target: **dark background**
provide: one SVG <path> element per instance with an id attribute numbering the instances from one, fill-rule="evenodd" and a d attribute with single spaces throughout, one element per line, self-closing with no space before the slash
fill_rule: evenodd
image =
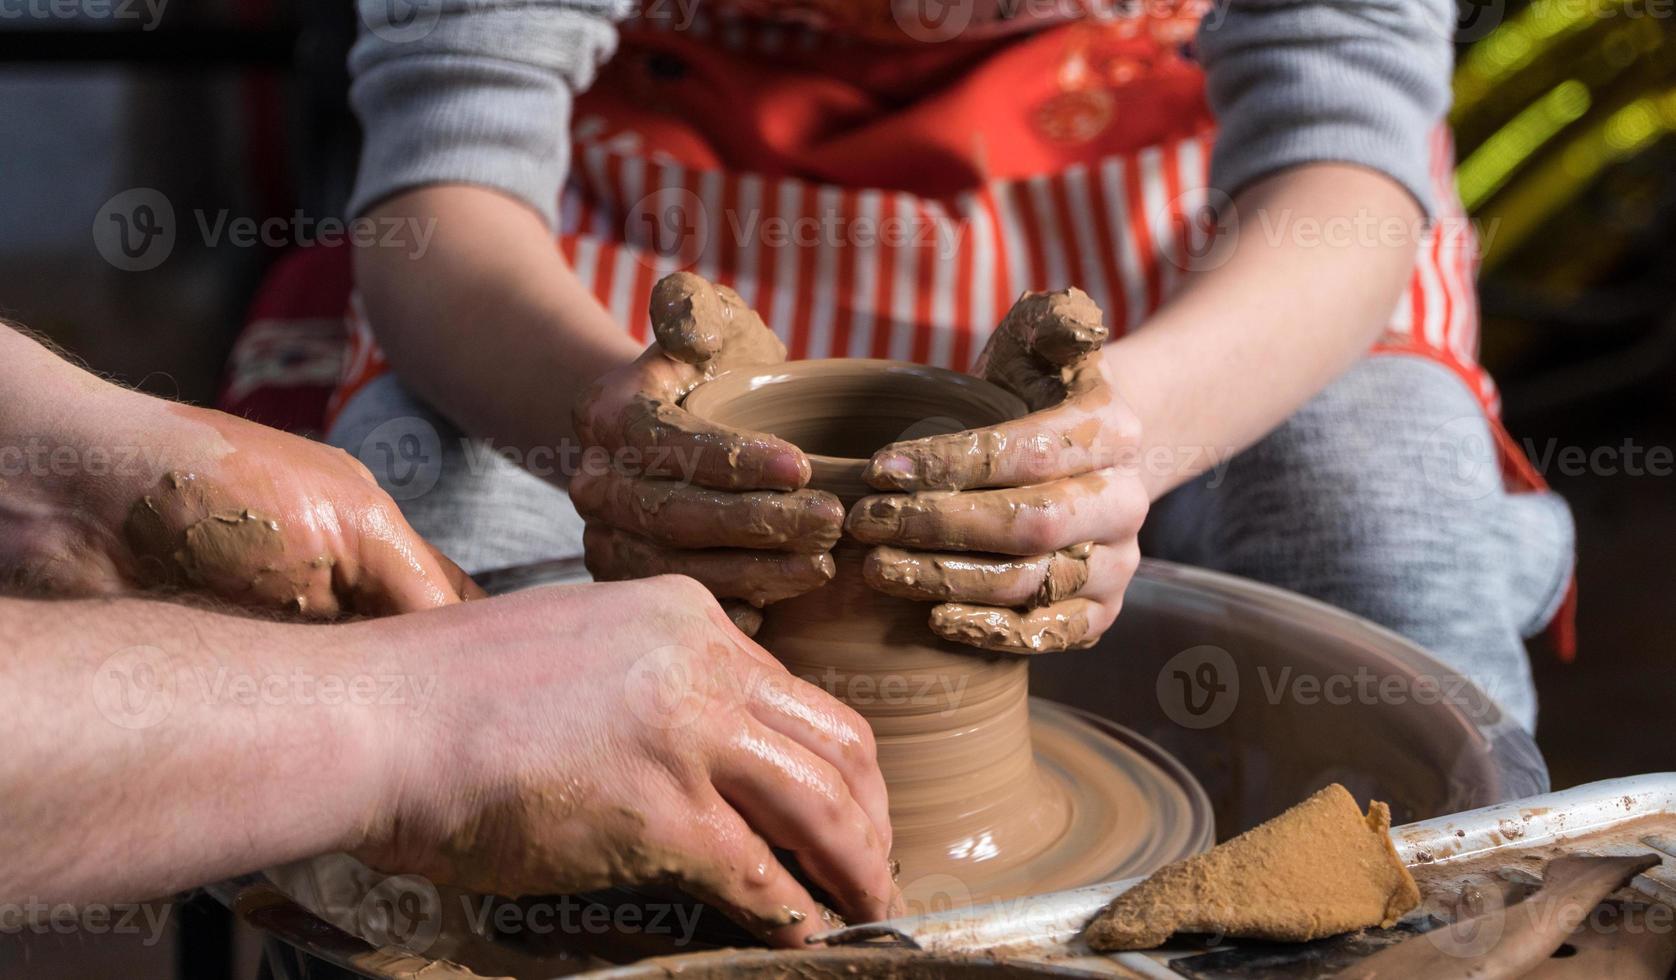
<path id="1" fill-rule="evenodd" d="M 1567 665 L 1542 648 L 1532 651 L 1542 703 L 1538 737 L 1557 787 L 1637 772 L 1676 770 L 1676 745 L 1668 715 L 1676 690 L 1669 633 L 1675 619 L 1676 475 L 1624 472 L 1620 448 L 1676 447 L 1676 11 L 1670 3 L 1575 0 L 1533 5 L 1516 0 L 1466 6 L 1455 117 L 1464 195 L 1488 242 L 1482 281 L 1485 358 L 1503 384 L 1507 428 L 1536 452 L 1615 447 L 1598 465 L 1550 466 L 1545 475 L 1575 509 L 1580 531 L 1579 656 Z M 101 204 L 130 187 L 157 187 L 183 215 L 196 209 L 245 216 L 338 214 L 351 181 L 355 129 L 343 103 L 343 55 L 354 27 L 348 2 L 174 1 L 152 25 L 142 5 L 130 17 L 31 15 L 20 1 L 0 17 L 0 314 L 47 334 L 101 372 L 160 394 L 208 404 L 254 289 L 277 253 L 262 247 L 207 246 L 187 235 L 162 267 L 142 274 L 116 270 L 95 250 L 90 230 Z M 78 936 L 14 940 L 0 935 L 0 976 L 168 975 L 174 956 L 171 939 L 155 946 Z M 240 938 L 240 961 L 252 962 L 249 936 Z"/>

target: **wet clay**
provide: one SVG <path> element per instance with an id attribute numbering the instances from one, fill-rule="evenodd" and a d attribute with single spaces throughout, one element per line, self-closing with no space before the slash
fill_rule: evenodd
<path id="1" fill-rule="evenodd" d="M 1167 866 L 1116 899 L 1089 924 L 1084 936 L 1090 947 L 1103 952 L 1156 947 L 1175 932 L 1200 932 L 1287 942 L 1301 942 L 1376 925 L 1389 927 L 1419 903 L 1419 890 L 1390 843 L 1390 811 L 1384 803 L 1372 801 L 1365 816 L 1347 790 L 1336 782 L 1276 817 L 1206 852 Z"/>
<path id="2" fill-rule="evenodd" d="M 337 609 L 337 600 L 333 591 L 333 561 L 327 556 L 297 556 L 288 553 L 277 519 L 242 506 L 204 486 L 192 473 L 176 471 L 166 474 L 154 489 L 132 505 L 124 526 L 124 534 L 139 564 L 138 577 L 148 587 L 200 589 L 254 605 L 297 613 Z"/>
<path id="3" fill-rule="evenodd" d="M 1020 399 L 1031 412 L 1053 410 L 1024 427 L 1001 425 L 938 435 L 912 434 L 909 441 L 872 460 L 865 470 L 866 483 L 881 490 L 921 491 L 1032 484 L 1112 465 L 1117 447 L 1098 445 L 1104 426 L 1097 413 L 1110 405 L 1113 396 L 1098 353 L 1108 334 L 1100 309 L 1088 295 L 1074 288 L 1050 292 L 1026 292 L 1011 308 L 990 339 L 976 367 L 977 374 Z"/>
<path id="4" fill-rule="evenodd" d="M 722 491 L 675 481 L 635 479 L 614 470 L 597 475 L 581 474 L 570 484 L 571 501 L 586 519 L 635 532 L 645 538 L 670 547 L 697 549 L 721 547 L 817 552 L 829 550 L 838 539 L 844 516 L 842 508 L 834 496 L 816 491 Z"/>
<path id="5" fill-rule="evenodd" d="M 718 548 L 677 553 L 638 536 L 597 524 L 588 524 L 584 533 L 584 544 L 589 556 L 589 567 L 599 579 L 640 579 L 665 574 L 685 574 L 705 585 L 718 598 L 739 599 L 759 608 L 830 582 L 835 573 L 834 557 L 827 553 L 812 554 L 743 549 Z"/>
<path id="6" fill-rule="evenodd" d="M 904 574 L 889 595 L 868 586 L 896 574 L 876 564 L 866 572 L 867 546 L 847 536 L 834 548 L 835 570 L 831 583 L 766 608 L 757 638 L 795 674 L 818 685 L 862 714 L 872 727 L 889 793 L 894 849 L 905 899 L 922 910 L 1025 895 L 1143 871 L 1198 849 L 1202 841 L 1182 831 L 1193 808 L 1181 786 L 1161 777 L 1100 732 L 1062 712 L 1033 727 L 1027 684 L 1028 657 L 978 652 L 939 637 L 928 625 L 929 608 L 914 595 L 957 576 L 997 579 L 1001 584 L 1030 577 L 1036 590 L 1046 570 L 1000 557 L 981 567 L 962 557 Z M 757 371 L 734 371 L 694 391 L 683 406 L 702 420 L 784 438 L 808 453 L 813 488 L 833 492 L 847 507 L 875 492 L 863 477 L 871 453 L 903 437 L 952 432 L 1018 417 L 1027 411 L 1020 399 L 971 376 L 896 361 L 802 361 Z M 1171 827 L 1153 822 L 1160 807 L 1180 816 Z M 1078 572 L 1066 567 L 1055 580 L 1073 579 Z M 1144 851 L 1144 867 L 1131 864 Z"/>

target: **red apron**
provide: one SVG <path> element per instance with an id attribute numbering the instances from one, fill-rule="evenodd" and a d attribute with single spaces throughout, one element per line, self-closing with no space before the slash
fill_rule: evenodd
<path id="1" fill-rule="evenodd" d="M 699 17 L 680 31 L 651 16 L 624 24 L 619 52 L 575 107 L 573 163 L 561 203 L 558 248 L 635 339 L 647 339 L 649 289 L 664 274 L 683 267 L 736 288 L 786 343 L 792 358 L 889 357 L 966 370 L 1001 315 L 1022 291 L 1078 285 L 1102 306 L 1116 335 L 1145 322 L 1207 242 L 1201 222 L 1214 132 L 1200 70 L 1190 51 L 1198 7 L 1185 1 L 1136 5 L 1142 13 L 1070 21 L 1020 36 L 895 45 L 798 23 L 749 17 Z M 1497 388 L 1477 361 L 1476 239 L 1454 191 L 1452 142 L 1441 122 L 1430 143 L 1437 212 L 1412 277 L 1375 352 L 1420 356 L 1448 366 L 1476 393 L 1498 437 L 1508 489 L 1517 492 L 1542 488 L 1541 478 L 1500 427 Z M 351 310 L 351 354 L 331 411 L 387 367 L 359 310 Z M 1569 634 L 1569 610 L 1556 628 Z"/>

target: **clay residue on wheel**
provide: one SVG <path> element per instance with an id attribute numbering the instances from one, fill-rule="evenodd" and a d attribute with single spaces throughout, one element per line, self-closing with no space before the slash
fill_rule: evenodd
<path id="1" fill-rule="evenodd" d="M 1090 947 L 1101 952 L 1154 948 L 1175 932 L 1195 932 L 1296 943 L 1376 925 L 1389 927 L 1420 902 L 1418 889 L 1390 843 L 1390 812 L 1384 803 L 1372 802 L 1364 816 L 1349 792 L 1336 782 L 1271 820 L 1212 849 L 1163 868 L 1116 899 L 1089 924 L 1084 935 Z"/>

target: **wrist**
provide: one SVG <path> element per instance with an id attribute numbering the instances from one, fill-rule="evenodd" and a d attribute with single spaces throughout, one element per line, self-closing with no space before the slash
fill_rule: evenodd
<path id="1" fill-rule="evenodd" d="M 142 455 L 142 444 L 133 439 L 130 453 L 113 434 L 137 413 L 133 401 L 145 398 L 83 371 L 21 335 L 0 329 L 0 358 L 14 355 L 16 394 L 0 411 L 0 575 L 27 581 L 43 578 L 47 587 L 63 576 L 63 569 L 90 555 L 109 555 L 112 501 Z"/>
<path id="2" fill-rule="evenodd" d="M 353 742 L 361 751 L 355 766 L 361 791 L 353 806 L 354 819 L 345 825 L 338 849 L 360 853 L 378 865 L 416 870 L 422 855 L 399 854 L 398 826 L 412 823 L 415 814 L 456 796 L 450 786 L 465 770 L 457 761 L 456 735 L 460 686 L 471 679 L 448 673 L 456 631 L 450 623 L 460 606 L 401 616 L 335 626 L 345 640 L 358 677 L 374 678 L 382 694 L 371 703 L 358 704 L 350 721 Z"/>

